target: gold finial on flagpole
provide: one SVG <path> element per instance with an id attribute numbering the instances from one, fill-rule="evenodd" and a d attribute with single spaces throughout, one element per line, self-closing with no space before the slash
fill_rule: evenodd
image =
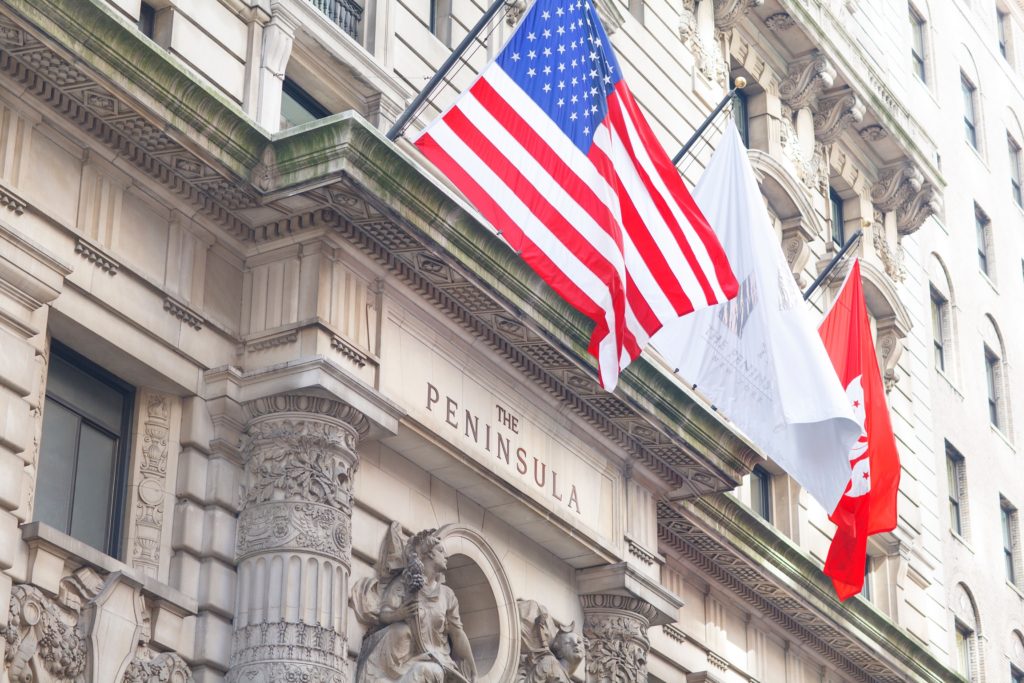
<path id="1" fill-rule="evenodd" d="M 738 90 L 742 90 L 748 84 L 745 78 L 741 76 L 734 78 L 734 89 Z"/>

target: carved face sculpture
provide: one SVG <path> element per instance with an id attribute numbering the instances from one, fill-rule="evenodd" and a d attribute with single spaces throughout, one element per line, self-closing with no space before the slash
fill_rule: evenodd
<path id="1" fill-rule="evenodd" d="M 447 552 L 441 543 L 437 542 L 432 547 L 424 561 L 425 566 L 433 564 L 433 570 L 438 573 L 446 571 L 448 559 Z"/>
<path id="2" fill-rule="evenodd" d="M 562 663 L 566 670 L 570 675 L 575 672 L 584 657 L 584 643 L 582 637 L 578 634 L 572 631 L 560 631 L 553 640 L 551 646 L 551 650 Z"/>

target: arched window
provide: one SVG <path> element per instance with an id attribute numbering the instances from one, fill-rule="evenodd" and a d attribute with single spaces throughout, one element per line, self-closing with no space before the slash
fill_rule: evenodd
<path id="1" fill-rule="evenodd" d="M 954 623 L 954 641 L 953 660 L 954 668 L 968 681 L 972 683 L 984 680 L 979 640 L 981 633 L 981 627 L 975 603 L 967 587 L 961 583 L 954 586 L 952 600 Z"/>
<path id="2" fill-rule="evenodd" d="M 1010 662 L 1010 679 L 1011 683 L 1024 683 L 1024 634 L 1019 630 L 1014 630 L 1010 636 L 1010 641 L 1008 650 Z"/>
<path id="3" fill-rule="evenodd" d="M 990 424 L 1008 437 L 1012 436 L 1012 431 L 1008 374 L 1008 362 L 1005 345 L 998 327 L 991 315 L 986 315 L 983 330 L 983 363 L 986 410 Z"/>
<path id="4" fill-rule="evenodd" d="M 955 305 L 953 287 L 944 263 L 938 255 L 933 253 L 928 263 L 930 316 L 933 357 L 933 367 L 953 382 L 956 378 L 955 329 L 954 309 Z"/>

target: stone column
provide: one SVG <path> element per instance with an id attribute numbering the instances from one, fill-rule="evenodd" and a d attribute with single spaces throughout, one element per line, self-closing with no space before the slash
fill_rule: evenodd
<path id="1" fill-rule="evenodd" d="M 228 680 L 250 683 L 306 679 L 333 683 L 346 681 L 346 616 L 351 556 L 352 478 L 358 463 L 357 441 L 370 430 L 365 415 L 340 401 L 287 393 L 246 403 L 248 441 L 243 452 L 245 471 L 236 545 L 238 569 L 238 596 Z"/>
<path id="2" fill-rule="evenodd" d="M 586 643 L 586 683 L 647 683 L 647 656 L 649 649 L 648 629 L 652 626 L 674 623 L 683 601 L 653 580 L 626 563 L 577 571 L 578 586 L 585 618 L 583 632 Z"/>

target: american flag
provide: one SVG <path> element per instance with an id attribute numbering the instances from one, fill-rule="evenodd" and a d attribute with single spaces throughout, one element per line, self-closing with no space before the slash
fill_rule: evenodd
<path id="1" fill-rule="evenodd" d="M 622 77 L 621 69 L 591 0 L 536 0 L 503 50 L 446 112 L 429 124 L 414 144 L 462 191 L 514 250 L 564 299 L 596 323 L 588 351 L 597 357 L 601 384 L 610 392 L 616 385 L 620 371 L 639 355 L 653 333 L 667 322 L 692 311 L 734 298 L 739 288 L 723 250 L 637 106 Z"/>

